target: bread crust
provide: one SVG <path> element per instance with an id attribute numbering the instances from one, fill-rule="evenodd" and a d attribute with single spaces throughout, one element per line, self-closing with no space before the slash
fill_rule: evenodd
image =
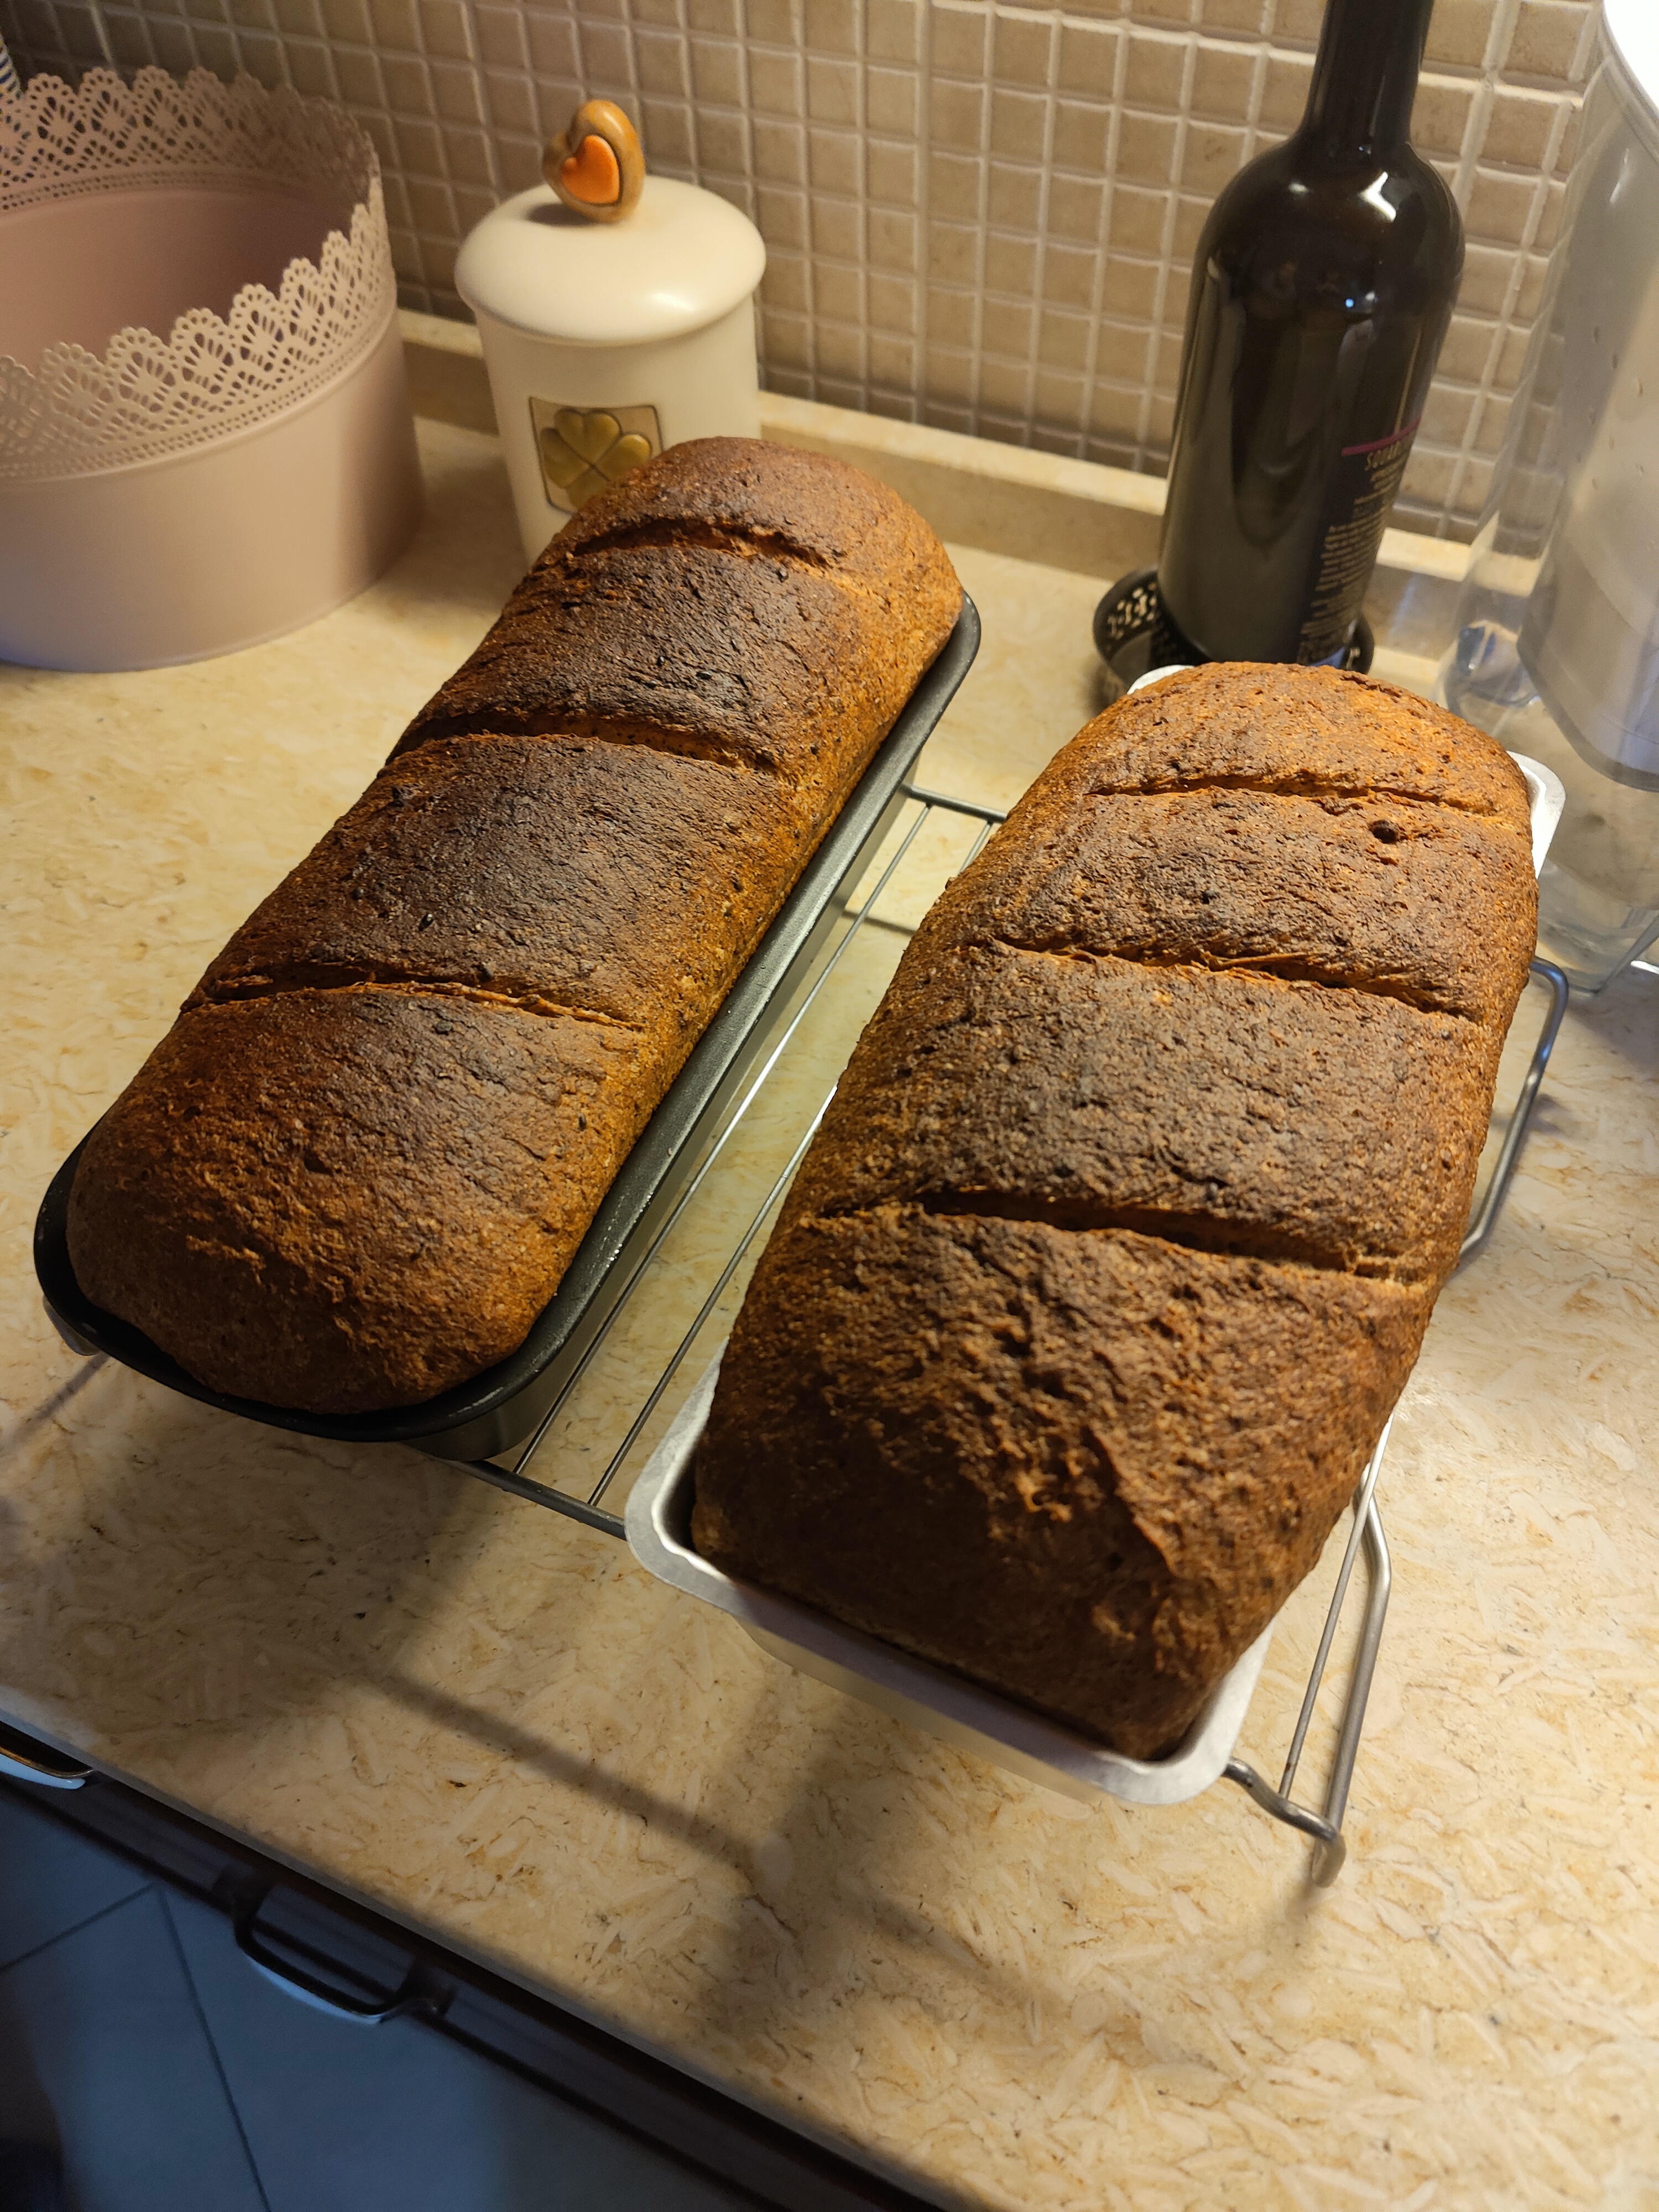
<path id="1" fill-rule="evenodd" d="M 1213 1250 L 1243 1251 L 1365 1276 L 1438 1283 L 1455 1260 L 1489 1117 L 1492 1070 L 1451 1016 L 1425 1014 L 1395 1000 L 1235 970 L 1219 972 L 993 947 L 955 947 L 929 963 L 925 946 L 872 1021 L 832 1105 L 834 1137 L 802 1168 L 800 1205 L 826 1214 L 908 1199 L 986 1214 L 1012 1211 L 1077 1228 L 1134 1227 Z"/>
<path id="2" fill-rule="evenodd" d="M 884 1206 L 838 1219 L 794 1214 L 769 1244 L 728 1348 L 698 1464 L 694 1538 L 702 1553 L 733 1571 L 1026 1702 L 1133 1757 L 1154 1757 L 1181 1736 L 1213 1682 L 1259 1633 L 1318 1557 L 1419 1345 L 1431 1301 L 1423 1289 L 1206 1252 L 1124 1231 L 1068 1232 L 1050 1224 Z"/>
<path id="3" fill-rule="evenodd" d="M 676 1067 L 734 970 L 746 960 L 774 911 L 777 878 L 802 849 L 802 826 L 787 795 L 769 778 L 644 747 L 569 738 L 490 737 L 435 741 L 395 762 L 233 937 L 186 1002 L 189 1006 L 290 989 L 336 988 L 362 981 L 455 985 L 544 1011 L 569 1007 L 656 1034 Z"/>
<path id="4" fill-rule="evenodd" d="M 82 1288 L 218 1392 L 322 1414 L 359 1413 L 423 1401 L 506 1358 L 552 1297 L 618 1167 L 958 616 L 962 592 L 938 539 L 894 493 L 837 463 L 738 440 L 674 447 L 584 509 L 539 561 L 477 655 L 414 723 L 385 772 L 212 963 L 173 1030 L 88 1140 L 70 1194 L 69 1251 Z"/>
<path id="5" fill-rule="evenodd" d="M 1313 795 L 1348 794 L 1423 800 L 1517 823 L 1528 807 L 1524 776 L 1503 749 L 1442 707 L 1389 684 L 1347 672 L 1275 664 L 1225 663 L 1200 665 L 1125 698 L 1084 728 L 1042 781 L 1042 801 L 1052 805 L 1081 794 L 1234 787 Z"/>
<path id="6" fill-rule="evenodd" d="M 1235 969 L 1392 996 L 1414 1007 L 1488 1023 L 1500 1017 L 1517 963 L 1531 957 L 1527 921 L 1532 872 L 1529 823 L 1378 793 L 1296 795 L 1225 787 L 1051 800 L 1023 822 L 1024 835 L 999 840 L 971 890 L 955 890 L 939 925 L 954 927 L 964 942 L 996 940 L 1035 950 L 1115 955 L 1149 964 Z M 1491 962 L 1471 963 L 1466 948 L 1484 928 L 1503 933 Z"/>
<path id="7" fill-rule="evenodd" d="M 1124 701 L 1079 733 L 925 921 L 860 1042 L 793 1186 L 732 1334 L 696 1461 L 693 1540 L 716 1564 L 968 1674 L 1134 1757 L 1165 1753 L 1317 1558 L 1411 1370 L 1437 1292 L 1456 1261 L 1504 1036 L 1525 979 L 1536 928 L 1525 780 L 1490 738 L 1392 688 L 1317 671 L 1225 664 L 1197 670 Z"/>
<path id="8" fill-rule="evenodd" d="M 482 731 L 569 732 L 647 744 L 773 774 L 790 789 L 814 825 L 833 812 L 914 688 L 919 669 L 936 655 L 960 612 L 960 587 L 931 530 L 884 486 L 829 458 L 746 441 L 704 440 L 676 447 L 585 507 L 539 557 L 478 649 L 416 718 L 396 749 L 399 755 L 438 738 Z"/>
<path id="9" fill-rule="evenodd" d="M 208 1389 L 275 1405 L 349 1414 L 428 1398 L 507 1355 L 574 1252 L 599 1200 L 641 1126 L 641 1039 L 623 1024 L 545 1014 L 454 993 L 362 985 L 337 991 L 296 990 L 186 1011 L 89 1140 L 70 1194 L 67 1237 L 76 1279 L 94 1303 L 131 1321 Z"/>

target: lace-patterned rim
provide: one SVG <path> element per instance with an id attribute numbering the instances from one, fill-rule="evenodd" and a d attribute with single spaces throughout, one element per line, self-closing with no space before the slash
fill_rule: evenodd
<path id="1" fill-rule="evenodd" d="M 116 333 L 101 356 L 70 342 L 46 348 L 35 371 L 0 356 L 0 480 L 38 480 L 94 473 L 180 453 L 245 432 L 313 398 L 373 348 L 395 310 L 396 292 L 377 157 L 369 137 L 340 107 L 282 88 L 271 94 L 245 75 L 228 85 L 203 69 L 179 82 L 161 70 L 145 68 L 130 87 L 109 70 L 91 70 L 75 88 L 52 76 L 35 77 L 21 95 L 0 94 L 0 215 L 86 194 L 151 185 L 234 182 L 290 189 L 351 209 L 349 234 L 331 228 L 316 259 L 292 259 L 276 294 L 259 283 L 243 288 L 223 319 L 207 307 L 189 310 L 165 337 L 133 326 Z"/>

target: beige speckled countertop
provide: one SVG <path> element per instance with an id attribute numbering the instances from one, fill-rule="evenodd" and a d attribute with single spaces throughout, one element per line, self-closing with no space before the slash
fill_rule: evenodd
<path id="1" fill-rule="evenodd" d="M 781 1668 L 719 1617 L 650 1583 L 617 1544 L 408 1452 L 321 1445 L 246 1425 L 64 1350 L 43 1316 L 27 1255 L 33 1211 L 51 1170 L 131 1073 L 226 932 L 358 791 L 404 720 L 483 631 L 520 567 L 503 475 L 487 435 L 425 425 L 431 514 L 418 545 L 375 589 L 306 632 L 226 659 L 144 675 L 75 678 L 0 669 L 4 808 L 3 1444 L 0 1446 L 0 1712 L 688 2066 L 945 2203 L 1080 2207 L 1659 2207 L 1659 1526 L 1654 1353 L 1659 1309 L 1659 1152 L 1651 1085 L 1659 984 L 1634 973 L 1569 1018 L 1507 1212 L 1489 1251 L 1447 1291 L 1395 1425 L 1382 1492 L 1397 1579 L 1338 1884 L 1311 1891 L 1304 1848 L 1225 1784 L 1174 1811 L 1088 1808 L 1000 1775 Z M 966 548 L 958 562 L 986 623 L 981 659 L 924 765 L 929 781 L 1006 804 L 1090 710 L 1091 580 Z M 1321 1606 L 1311 1585 L 1284 1616 L 1242 1748 L 1276 1771 Z"/>

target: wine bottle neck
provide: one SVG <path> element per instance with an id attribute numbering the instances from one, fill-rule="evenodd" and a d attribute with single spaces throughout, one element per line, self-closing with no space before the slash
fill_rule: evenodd
<path id="1" fill-rule="evenodd" d="M 1328 0 L 1306 111 L 1297 136 L 1306 146 L 1328 158 L 1341 160 L 1390 151 L 1405 143 L 1434 0 Z"/>

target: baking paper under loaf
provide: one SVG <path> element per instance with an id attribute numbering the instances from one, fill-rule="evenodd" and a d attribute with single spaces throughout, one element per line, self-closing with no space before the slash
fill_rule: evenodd
<path id="1" fill-rule="evenodd" d="M 1111 708 L 1068 745 L 925 922 L 855 1052 L 756 1274 L 728 1348 L 696 1468 L 696 1543 L 715 1563 L 1027 1701 L 1133 1756 L 1165 1750 L 1316 1560 L 1412 1367 L 1438 1291 L 1456 1261 L 1504 1033 L 1525 979 L 1536 929 L 1527 793 L 1518 769 L 1491 739 L 1409 694 L 1331 672 L 1231 665 L 1194 670 Z"/>
<path id="2" fill-rule="evenodd" d="M 78 1168 L 68 1215 L 70 1255 L 82 1289 L 216 1391 L 323 1413 L 359 1413 L 422 1401 L 504 1358 L 552 1296 L 619 1166 L 959 614 L 961 589 L 933 533 L 894 493 L 831 459 L 725 439 L 676 447 L 587 506 L 538 561 L 477 653 L 416 720 L 372 787 L 238 933 L 191 994 L 176 1025 L 92 1134 Z"/>

